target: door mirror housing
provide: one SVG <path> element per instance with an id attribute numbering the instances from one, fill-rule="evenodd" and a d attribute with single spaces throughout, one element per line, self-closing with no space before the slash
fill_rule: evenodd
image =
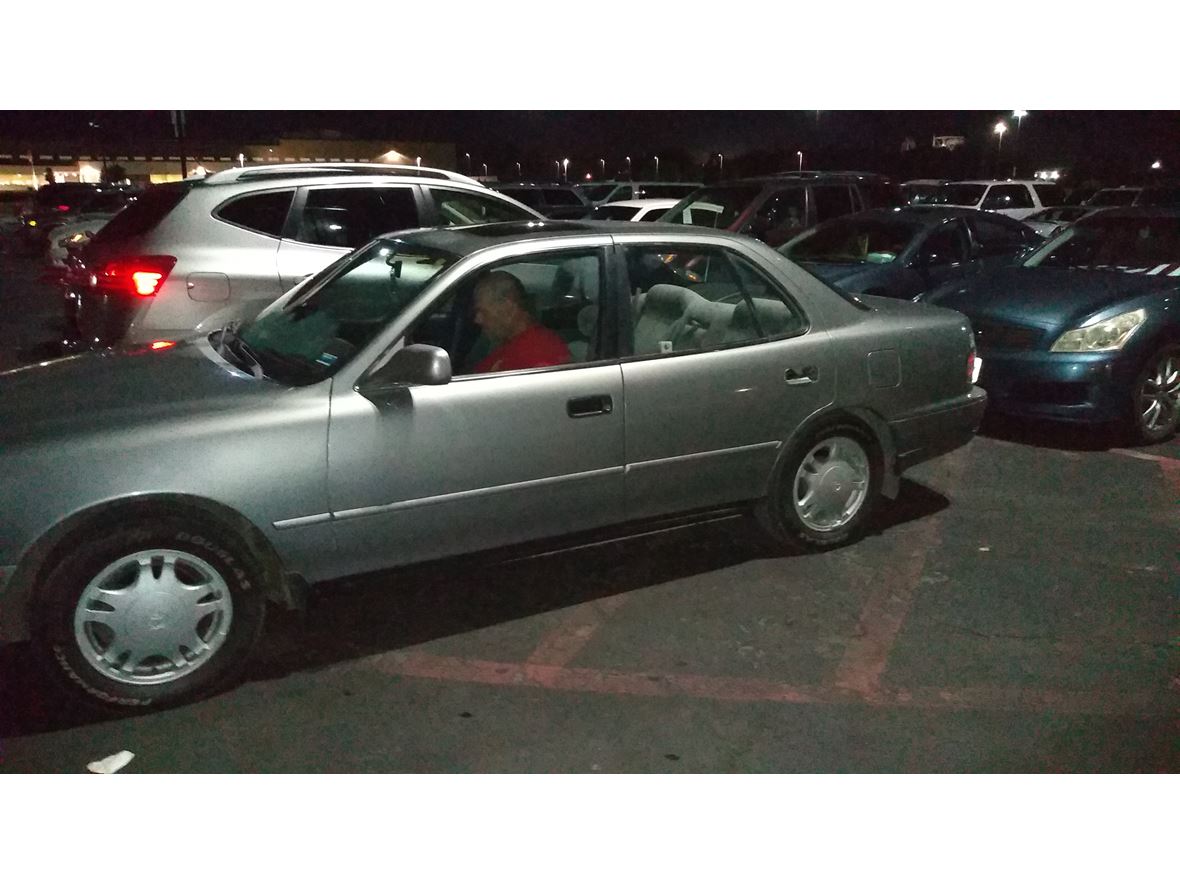
<path id="1" fill-rule="evenodd" d="M 425 344 L 410 344 L 393 354 L 385 364 L 365 377 L 357 386 L 358 392 L 367 397 L 387 394 L 398 388 L 409 386 L 428 385 L 444 385 L 450 383 L 452 376 L 452 368 L 449 354 L 441 348 Z"/>

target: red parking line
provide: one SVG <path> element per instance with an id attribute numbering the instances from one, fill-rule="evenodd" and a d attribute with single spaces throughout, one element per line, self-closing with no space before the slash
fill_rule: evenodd
<path id="1" fill-rule="evenodd" d="M 625 604 L 626 594 L 621 594 L 576 606 L 567 613 L 559 626 L 545 635 L 527 660 L 528 664 L 563 667 L 573 660 L 607 618 L 611 614 Z"/>
<path id="2" fill-rule="evenodd" d="M 685 697 L 726 702 L 755 702 L 838 705 L 856 705 L 866 701 L 859 693 L 832 686 L 800 686 L 763 679 L 676 673 L 632 672 L 477 660 L 412 653 L 392 653 L 365 659 L 356 665 L 391 675 L 464 683 L 540 688 L 600 694 L 655 697 Z M 1133 715 L 1174 713 L 1175 705 L 1162 690 L 1131 692 L 1107 690 L 1087 691 L 1020 688 L 987 685 L 942 689 L 933 687 L 875 692 L 871 700 L 875 706 L 917 709 L 1059 712 L 1092 715 Z"/>
<path id="3" fill-rule="evenodd" d="M 921 525 L 912 537 L 907 537 L 904 542 L 909 551 L 903 554 L 900 561 L 887 566 L 873 579 L 875 586 L 861 612 L 856 635 L 849 643 L 834 676 L 834 685 L 838 688 L 850 690 L 867 699 L 874 699 L 880 693 L 880 679 L 887 665 L 889 655 L 912 606 L 928 555 L 939 544 L 941 535 L 941 516 L 935 516 Z M 943 489 L 948 494 L 955 487 L 965 467 L 965 449 L 960 448 L 943 459 L 946 470 Z"/>

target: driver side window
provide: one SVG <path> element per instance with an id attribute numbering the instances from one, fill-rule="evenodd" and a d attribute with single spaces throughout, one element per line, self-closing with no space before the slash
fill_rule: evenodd
<path id="1" fill-rule="evenodd" d="M 406 335 L 406 343 L 432 344 L 447 351 L 456 376 L 539 368 L 595 361 L 600 351 L 600 296 L 604 275 L 600 250 L 577 250 L 533 255 L 488 266 L 460 280 L 434 304 Z"/>
<path id="2" fill-rule="evenodd" d="M 952 223 L 943 226 L 929 235 L 924 242 L 919 253 L 919 265 L 924 266 L 944 266 L 963 262 L 966 257 L 965 244 L 958 224 Z"/>

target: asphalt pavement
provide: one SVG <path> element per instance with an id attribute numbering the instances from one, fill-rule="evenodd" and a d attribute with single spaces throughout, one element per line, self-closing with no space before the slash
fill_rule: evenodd
<path id="1" fill-rule="evenodd" d="M 82 772 L 90 762 L 124 750 L 135 754 L 125 772 L 1172 772 L 1180 770 L 1180 645 L 1176 642 L 1180 575 L 1180 441 L 1130 450 L 1108 435 L 990 418 L 971 445 L 908 473 L 898 500 L 881 506 L 868 536 L 853 546 L 818 555 L 769 556 L 740 518 L 516 561 L 457 561 L 399 570 L 322 586 L 306 616 L 274 611 L 260 651 L 240 686 L 184 708 L 109 719 L 62 709 L 46 692 L 20 644 L 0 648 L 0 772 Z M 0 267 L 0 367 L 20 362 L 16 352 L 43 331 L 51 338 L 59 308 L 29 261 L 5 259 Z"/>

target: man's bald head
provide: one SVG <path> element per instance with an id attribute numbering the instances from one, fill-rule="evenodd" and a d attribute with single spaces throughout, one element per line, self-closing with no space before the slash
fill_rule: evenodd
<path id="1" fill-rule="evenodd" d="M 494 341 L 507 341 L 534 322 L 528 307 L 528 299 L 522 283 L 513 275 L 505 271 L 492 271 L 481 278 L 475 288 L 475 320 Z"/>

